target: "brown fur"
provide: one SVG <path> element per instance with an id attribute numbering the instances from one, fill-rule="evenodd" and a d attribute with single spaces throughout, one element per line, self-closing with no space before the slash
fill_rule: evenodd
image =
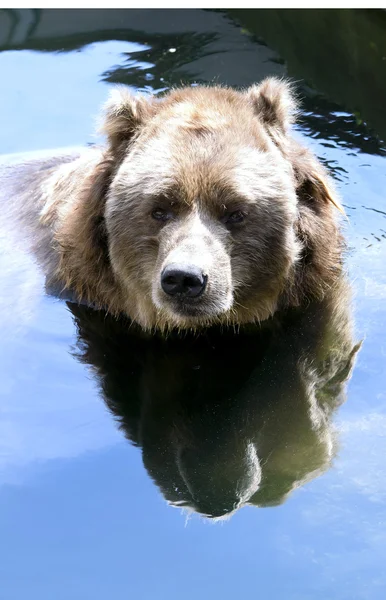
<path id="1" fill-rule="evenodd" d="M 105 150 L 88 150 L 78 159 L 48 172 L 46 182 L 39 184 L 46 203 L 41 216 L 41 224 L 53 231 L 53 246 L 58 257 L 57 268 L 50 278 L 74 292 L 77 298 L 117 314 L 123 312 L 146 329 L 193 328 L 219 323 L 232 324 L 261 321 L 280 310 L 299 305 L 313 298 L 321 299 L 340 273 L 342 242 L 337 223 L 336 209 L 339 205 L 327 174 L 315 157 L 290 136 L 289 128 L 296 114 L 296 104 L 289 84 L 275 79 L 269 79 L 243 93 L 217 86 L 175 89 L 162 98 L 134 98 L 123 88 L 115 91 L 106 106 L 102 129 L 107 136 L 108 144 Z M 161 291 L 159 283 L 161 269 L 177 255 L 186 261 L 199 264 L 209 277 L 208 290 L 194 306 L 194 315 L 186 314 Z M 231 229 L 223 224 L 224 216 L 238 210 L 245 211 L 245 223 Z M 151 209 L 159 207 L 171 212 L 170 222 L 160 224 L 150 217 Z"/>

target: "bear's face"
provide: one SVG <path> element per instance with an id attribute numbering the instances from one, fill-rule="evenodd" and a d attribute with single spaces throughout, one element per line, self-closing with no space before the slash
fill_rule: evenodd
<path id="1" fill-rule="evenodd" d="M 105 217 L 111 266 L 126 296 L 129 315 L 146 328 L 193 328 L 218 323 L 237 324 L 264 320 L 274 313 L 298 258 L 301 246 L 295 232 L 298 205 L 293 165 L 275 141 L 272 131 L 283 140 L 292 105 L 287 87 L 281 89 L 273 115 L 273 101 L 266 107 L 258 87 L 242 93 L 220 88 L 189 88 L 176 91 L 160 101 L 147 101 L 126 96 L 108 107 L 105 129 L 109 135 L 111 147 L 119 163 L 109 189 L 105 209 Z"/>

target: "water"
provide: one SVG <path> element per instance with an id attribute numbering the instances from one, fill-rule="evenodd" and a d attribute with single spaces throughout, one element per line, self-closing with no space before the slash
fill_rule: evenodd
<path id="1" fill-rule="evenodd" d="M 304 109 L 296 132 L 332 170 L 349 217 L 347 261 L 354 293 L 354 334 L 350 333 L 350 317 L 343 311 L 338 324 L 327 313 L 305 314 L 303 325 L 272 338 L 267 331 L 260 340 L 207 339 L 163 342 L 125 334 L 119 324 L 45 295 L 42 275 L 20 245 L 11 252 L 7 231 L 1 235 L 0 445 L 0 600 L 107 598 L 233 598 L 237 597 L 367 599 L 384 599 L 386 588 L 386 435 L 385 392 L 386 274 L 385 132 L 386 116 L 379 108 L 386 64 L 384 14 L 376 11 L 289 11 L 92 11 L 0 10 L 0 71 L 2 76 L 0 150 L 3 155 L 79 146 L 99 140 L 93 134 L 95 117 L 111 86 L 119 81 L 142 91 L 161 91 L 174 84 L 216 81 L 244 87 L 270 74 L 291 76 L 298 81 Z M 251 502 L 220 523 L 197 515 L 197 511 L 221 516 L 247 500 Z M 347 390 L 343 386 L 354 356 L 349 355 L 355 340 L 363 340 Z M 304 52 L 309 37 L 319 40 L 328 28 L 324 46 Z M 330 352 L 338 379 L 328 383 Z M 170 506 L 165 500 L 181 506 L 190 505 L 193 512 Z M 301 373 L 295 367 L 303 354 Z M 257 493 L 262 473 L 265 486 Z"/>

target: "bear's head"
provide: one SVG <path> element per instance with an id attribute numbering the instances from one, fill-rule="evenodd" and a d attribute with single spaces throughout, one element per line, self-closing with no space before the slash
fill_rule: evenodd
<path id="1" fill-rule="evenodd" d="M 102 128 L 108 139 L 108 181 L 97 187 L 103 198 L 102 218 L 109 265 L 119 289 L 123 311 L 146 329 L 195 328 L 221 323 L 232 325 L 265 320 L 282 307 L 299 304 L 304 297 L 321 296 L 325 287 L 330 285 L 340 262 L 340 238 L 333 211 L 336 204 L 327 176 L 319 162 L 290 136 L 289 129 L 296 113 L 296 105 L 289 83 L 270 78 L 242 92 L 220 87 L 192 87 L 173 90 L 163 97 L 134 97 L 124 88 L 115 89 L 106 105 Z"/>

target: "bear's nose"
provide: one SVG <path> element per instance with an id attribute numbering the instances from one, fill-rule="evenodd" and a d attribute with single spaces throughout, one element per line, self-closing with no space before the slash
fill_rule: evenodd
<path id="1" fill-rule="evenodd" d="M 186 265 L 170 264 L 164 268 L 161 274 L 161 286 L 164 292 L 170 296 L 174 296 L 178 295 L 189 298 L 197 297 L 204 292 L 207 282 L 207 278 L 198 267 L 191 265 Z"/>

